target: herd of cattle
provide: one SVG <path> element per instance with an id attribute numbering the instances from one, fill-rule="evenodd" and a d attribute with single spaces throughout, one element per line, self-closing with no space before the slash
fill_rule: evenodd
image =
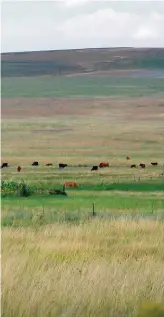
<path id="1" fill-rule="evenodd" d="M 54 190 L 49 192 L 50 194 L 61 195 L 66 195 L 65 191 L 65 187 L 72 187 L 77 188 L 78 186 L 78 184 L 74 181 L 66 181 L 63 186 L 63 191 L 59 190 Z M 91 171 L 96 171 L 100 168 L 110 167 L 108 166 L 110 166 L 108 162 L 102 162 L 98 165 L 96 165 L 92 166 Z M 59 169 L 62 169 L 68 166 L 67 164 L 59 163 Z M 1 168 L 5 168 L 9 167 L 9 165 L 6 161 L 5 163 L 2 163 Z M 32 164 L 32 166 L 39 166 L 39 165 L 38 161 L 34 161 Z M 141 163 L 139 165 L 140 168 L 145 168 L 147 164 Z M 153 166 L 157 166 L 158 164 L 158 162 L 151 162 L 152 167 Z M 137 165 L 135 164 L 133 164 L 129 167 L 133 168 L 137 168 Z M 18 166 L 17 169 L 18 173 L 19 172 L 22 170 L 21 166 Z M 53 166 L 53 164 L 52 163 L 48 163 L 44 165 L 47 166 Z M 131 159 L 127 155 L 126 159 L 127 161 Z M 83 165 L 78 165 L 81 166 Z M 86 164 L 85 166 L 87 166 Z"/>
<path id="2" fill-rule="evenodd" d="M 100 168 L 102 168 L 109 167 L 109 163 L 107 162 L 102 162 L 98 165 L 96 165 L 92 166 L 91 171 L 96 171 Z M 59 163 L 59 169 L 62 169 L 68 166 L 67 164 Z M 1 168 L 5 168 L 9 167 L 9 165 L 6 161 L 5 163 L 2 163 Z M 38 161 L 34 161 L 32 164 L 32 166 L 39 166 L 39 165 Z M 144 168 L 146 167 L 146 164 L 142 163 L 141 164 L 140 162 L 139 167 Z M 158 164 L 158 162 L 151 162 L 152 167 L 153 166 L 157 166 Z M 137 165 L 135 164 L 133 164 L 129 167 L 133 168 L 137 168 Z M 53 166 L 53 164 L 52 163 L 49 163 L 45 164 L 45 166 Z M 18 172 L 20 172 L 22 168 L 20 167 L 22 166 L 18 166 L 17 169 Z M 129 158 L 127 155 L 126 160 L 130 160 L 130 156 Z"/>

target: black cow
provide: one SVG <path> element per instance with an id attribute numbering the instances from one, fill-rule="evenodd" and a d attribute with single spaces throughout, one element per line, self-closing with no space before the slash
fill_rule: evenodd
<path id="1" fill-rule="evenodd" d="M 40 164 L 36 161 L 35 160 L 32 164 L 32 166 L 38 166 Z"/>
<path id="2" fill-rule="evenodd" d="M 151 162 L 151 165 L 156 166 L 159 164 L 156 162 Z"/>
<path id="3" fill-rule="evenodd" d="M 97 171 L 98 170 L 98 166 L 93 166 L 91 170 L 92 171 Z"/>
<path id="4" fill-rule="evenodd" d="M 3 163 L 2 162 L 1 168 L 4 168 L 7 167 L 5 168 L 9 167 L 7 162 Z"/>
<path id="5" fill-rule="evenodd" d="M 146 165 L 142 163 L 139 165 L 141 168 L 145 168 L 146 166 Z"/>
<path id="6" fill-rule="evenodd" d="M 59 168 L 64 168 L 68 166 L 67 164 L 59 163 Z"/>
<path id="7" fill-rule="evenodd" d="M 132 164 L 134 165 L 131 165 L 131 168 L 136 168 L 136 164 Z"/>
<path id="8" fill-rule="evenodd" d="M 51 195 L 62 195 L 67 196 L 67 193 L 65 191 L 59 190 L 50 190 L 49 193 Z"/>

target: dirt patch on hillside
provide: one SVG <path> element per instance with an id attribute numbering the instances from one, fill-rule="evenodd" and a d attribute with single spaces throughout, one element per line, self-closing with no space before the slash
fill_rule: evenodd
<path id="1" fill-rule="evenodd" d="M 163 98 L 151 98 L 141 97 L 139 98 L 128 98 L 124 99 L 104 98 L 40 98 L 24 98 L 6 99 L 2 99 L 1 104 L 1 111 L 2 119 L 5 118 L 35 118 L 39 117 L 48 118 L 53 118 L 57 116 L 69 116 L 73 117 L 80 116 L 100 116 L 109 118 L 111 122 L 114 118 L 122 120 L 123 119 L 136 121 L 139 120 L 151 120 L 155 118 L 159 118 L 159 120 L 163 120 L 164 108 L 159 105 L 163 104 Z"/>
<path id="2" fill-rule="evenodd" d="M 49 98 L 16 98 L 12 99 L 2 99 L 2 117 L 53 117 L 59 115 L 89 115 L 91 112 L 90 106 L 90 102 L 86 99 L 80 100 L 82 99 L 71 99 L 65 98 L 67 99 Z"/>
<path id="3" fill-rule="evenodd" d="M 135 78 L 139 77 L 140 78 L 144 77 L 151 78 L 164 78 L 164 70 L 155 70 L 137 69 L 125 69 L 119 70 L 121 69 L 115 70 L 117 69 L 112 69 L 110 70 L 105 70 L 95 71 L 84 73 L 67 74 L 62 76 L 67 77 L 80 77 L 84 76 L 85 77 L 86 75 L 90 77 L 107 77 L 111 76 L 118 77 L 130 77 Z"/>
<path id="4" fill-rule="evenodd" d="M 60 129 L 46 129 L 32 130 L 33 133 L 43 133 L 41 132 L 48 133 L 56 133 L 54 134 L 59 133 L 64 133 L 69 132 L 74 130 L 72 129 L 58 128 Z"/>

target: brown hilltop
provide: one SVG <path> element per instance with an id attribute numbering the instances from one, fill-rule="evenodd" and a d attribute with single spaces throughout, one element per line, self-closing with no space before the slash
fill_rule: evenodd
<path id="1" fill-rule="evenodd" d="M 15 53 L 1 53 L 1 59 L 2 63 L 1 67 L 2 71 L 2 77 L 19 76 L 27 76 L 50 75 L 72 74 L 93 72 L 115 70 L 145 69 L 164 69 L 164 48 L 96 48 L 94 49 L 89 49 L 45 51 L 39 51 Z"/>

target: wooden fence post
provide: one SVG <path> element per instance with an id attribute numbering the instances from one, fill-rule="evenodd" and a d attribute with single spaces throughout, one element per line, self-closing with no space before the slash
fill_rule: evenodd
<path id="1" fill-rule="evenodd" d="M 95 203 L 93 203 L 92 206 L 93 207 L 92 211 L 92 215 L 95 216 L 96 215 L 95 210 Z"/>
<path id="2" fill-rule="evenodd" d="M 63 184 L 63 192 L 65 192 L 65 184 Z"/>

